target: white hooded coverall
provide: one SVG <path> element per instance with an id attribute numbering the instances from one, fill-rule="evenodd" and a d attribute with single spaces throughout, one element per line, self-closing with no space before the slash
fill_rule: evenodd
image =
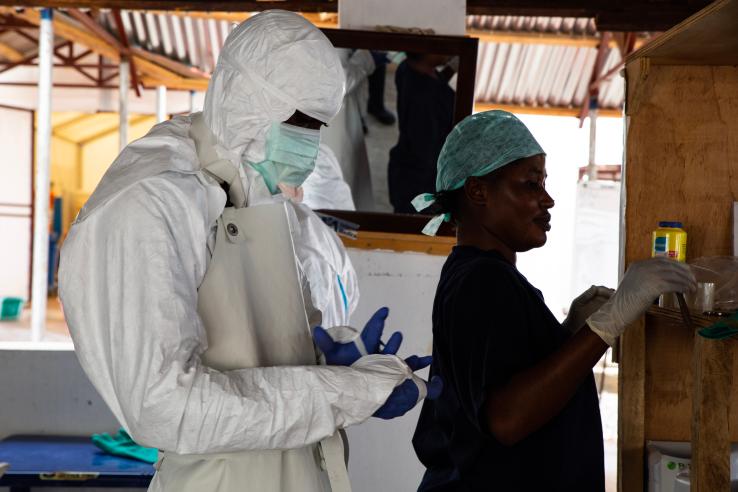
<path id="1" fill-rule="evenodd" d="M 395 387 L 411 374 L 407 366 L 396 356 L 366 356 L 350 367 L 302 365 L 298 366 L 252 367 L 222 371 L 204 365 L 200 357 L 207 349 L 207 333 L 198 312 L 198 289 L 204 279 L 215 244 L 216 224 L 223 211 L 226 197 L 220 186 L 204 177 L 190 130 L 192 117 L 179 117 L 155 126 L 148 135 L 126 147 L 110 167 L 73 226 L 64 244 L 60 269 L 60 294 L 80 364 L 116 417 L 138 443 L 176 455 L 203 455 L 197 459 L 237 460 L 239 451 L 290 450 L 311 446 L 342 428 L 365 421 L 382 405 Z M 273 202 L 260 176 L 246 163 L 263 161 L 265 136 L 272 121 L 286 121 L 297 110 L 322 121 L 329 121 L 341 104 L 344 80 L 339 61 L 325 36 L 299 15 L 281 11 L 267 11 L 239 25 L 227 39 L 206 95 L 203 119 L 215 139 L 216 154 L 236 166 L 245 191 L 247 205 Z M 341 276 L 351 267 L 344 253 L 332 246 L 323 251 L 311 243 L 324 229 L 300 226 L 294 239 L 298 266 L 310 283 L 312 305 L 332 306 L 336 282 L 314 285 L 311 268 L 317 273 L 328 264 Z M 251 483 L 229 475 L 240 466 L 205 467 L 199 482 L 208 483 L 213 491 L 250 490 L 287 492 L 321 490 L 307 487 L 289 488 L 279 474 L 290 474 L 289 466 L 278 469 L 272 483 Z M 165 481 L 155 477 L 152 489 L 160 490 Z M 295 327 L 268 326 L 259 329 L 289 330 Z"/>

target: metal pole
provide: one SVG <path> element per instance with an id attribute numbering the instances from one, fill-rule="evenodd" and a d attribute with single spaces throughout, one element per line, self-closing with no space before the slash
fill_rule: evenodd
<path id="1" fill-rule="evenodd" d="M 121 58 L 119 69 L 119 150 L 121 150 L 127 145 L 128 139 L 128 95 L 130 83 L 129 76 L 130 76 L 129 61 Z"/>
<path id="2" fill-rule="evenodd" d="M 156 117 L 157 123 L 164 122 L 167 118 L 167 88 L 163 85 L 159 85 L 156 89 Z"/>
<path id="3" fill-rule="evenodd" d="M 597 166 L 595 161 L 596 147 L 596 129 L 598 113 L 597 96 L 593 96 L 590 101 L 589 117 L 590 121 L 589 144 L 589 159 L 587 169 L 588 181 L 592 182 L 598 180 Z"/>
<path id="4" fill-rule="evenodd" d="M 34 235 L 32 285 L 31 341 L 41 341 L 45 335 L 48 287 L 49 247 L 49 180 L 51 129 L 51 101 L 53 58 L 53 9 L 42 9 L 39 42 L 39 67 L 37 129 L 36 138 L 37 157 L 35 168 Z"/>

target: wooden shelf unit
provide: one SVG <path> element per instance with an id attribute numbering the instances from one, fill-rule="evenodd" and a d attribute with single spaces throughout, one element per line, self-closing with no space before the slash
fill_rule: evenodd
<path id="1" fill-rule="evenodd" d="M 738 0 L 718 0 L 626 59 L 626 148 L 624 172 L 625 200 L 624 265 L 650 256 L 651 231 L 663 220 L 681 220 L 688 233 L 688 258 L 732 254 L 732 203 L 738 200 Z M 738 442 L 738 385 L 738 344 L 735 340 L 713 341 L 697 336 L 684 326 L 678 312 L 653 308 L 636 326 L 632 326 L 621 339 L 619 395 L 618 491 L 637 492 L 645 490 L 645 440 L 692 441 L 692 492 L 729 491 L 730 470 L 729 465 L 730 442 Z M 695 325 L 706 326 L 715 320 L 695 315 Z"/>

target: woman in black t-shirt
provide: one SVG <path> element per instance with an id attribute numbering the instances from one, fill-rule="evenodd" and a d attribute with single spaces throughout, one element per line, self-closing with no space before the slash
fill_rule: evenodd
<path id="1" fill-rule="evenodd" d="M 546 190 L 545 154 L 526 127 L 513 115 L 499 110 L 469 116 L 450 133 L 439 156 L 436 194 L 419 196 L 413 202 L 420 210 L 429 205 L 441 213 L 423 231 L 432 235 L 443 220 L 453 220 L 457 227 L 457 244 L 443 268 L 433 307 L 433 362 L 430 374 L 441 377 L 445 387 L 439 400 L 424 403 L 412 444 L 426 469 L 419 491 L 604 491 L 603 445 L 597 394 L 591 369 L 626 326 L 637 319 L 660 293 L 694 289 L 694 279 L 687 266 L 665 258 L 633 263 L 615 293 L 603 287 L 592 287 L 573 302 L 568 318 L 561 325 L 547 308 L 540 293 L 515 269 L 516 254 L 545 245 L 554 201 Z"/>

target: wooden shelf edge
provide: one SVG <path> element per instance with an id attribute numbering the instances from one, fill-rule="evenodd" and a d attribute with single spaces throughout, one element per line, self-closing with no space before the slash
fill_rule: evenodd
<path id="1" fill-rule="evenodd" d="M 390 233 L 370 231 L 359 231 L 356 239 L 341 237 L 343 244 L 348 248 L 370 250 L 386 250 L 400 252 L 416 252 L 439 256 L 448 256 L 456 242 L 456 237 L 433 237 L 417 234 Z"/>
<path id="2" fill-rule="evenodd" d="M 683 321 L 680 310 L 675 308 L 665 308 L 654 306 L 647 311 L 648 315 L 662 318 L 679 323 L 683 323 Z M 690 316 L 695 327 L 702 328 L 710 326 L 724 318 L 716 316 L 709 316 L 694 311 L 690 311 Z"/>

